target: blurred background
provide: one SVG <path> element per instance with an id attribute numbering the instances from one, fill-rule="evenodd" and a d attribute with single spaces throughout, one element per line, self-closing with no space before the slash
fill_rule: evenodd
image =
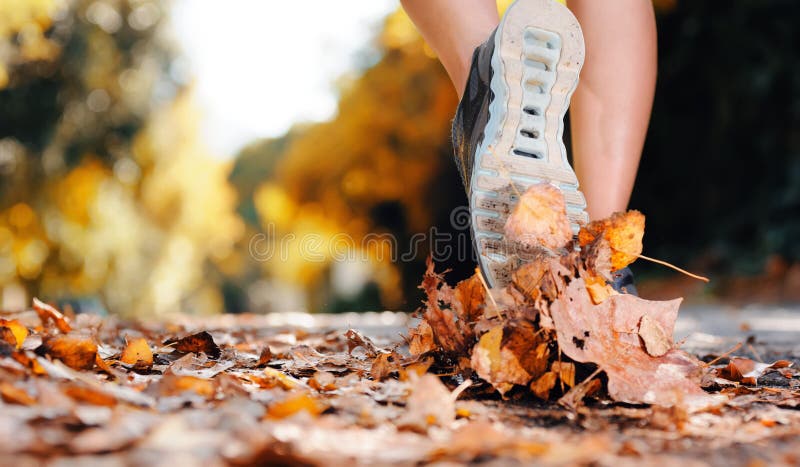
<path id="1" fill-rule="evenodd" d="M 464 235 L 450 217 L 467 202 L 452 160 L 449 133 L 457 98 L 442 68 L 394 0 L 323 2 L 90 0 L 0 0 L 0 305 L 6 309 L 28 306 L 32 295 L 80 310 L 149 316 L 181 311 L 193 313 L 415 309 L 421 300 L 418 285 L 431 245 L 419 235 Z M 651 127 L 631 207 L 647 214 L 645 253 L 712 276 L 709 286 L 641 261 L 634 265 L 644 295 L 655 299 L 685 295 L 696 301 L 770 302 L 800 301 L 800 42 L 800 4 L 794 0 L 657 0 L 660 50 L 659 81 Z M 475 264 L 452 255 L 441 263 L 453 281 L 472 275 Z M 360 240 L 391 234 L 399 246 L 418 246 L 401 259 L 391 256 L 387 242 Z M 313 237 L 309 245 L 293 241 L 270 241 Z M 356 254 L 343 260 L 339 246 Z"/>

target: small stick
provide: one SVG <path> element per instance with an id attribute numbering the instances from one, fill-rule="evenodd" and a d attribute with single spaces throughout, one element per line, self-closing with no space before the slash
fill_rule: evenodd
<path id="1" fill-rule="evenodd" d="M 659 264 L 677 271 L 686 275 L 690 277 L 707 283 L 711 281 L 709 278 L 691 273 L 667 262 L 646 256 L 642 254 L 634 255 L 641 259 L 649 261 L 654 263 Z"/>
<path id="2" fill-rule="evenodd" d="M 476 267 L 476 272 L 485 290 L 487 295 L 492 303 L 496 314 L 499 319 L 503 322 L 505 322 L 501 314 L 498 306 L 494 298 L 491 293 L 491 291 L 488 286 L 480 270 Z"/>
<path id="3" fill-rule="evenodd" d="M 728 356 L 743 346 L 741 342 L 739 342 L 732 348 L 711 361 L 705 364 L 708 367 L 712 366 L 713 364 L 722 359 Z"/>
<path id="4" fill-rule="evenodd" d="M 753 346 L 751 344 L 747 344 L 748 348 L 757 359 L 760 363 L 764 363 L 764 361 L 763 359 Z"/>
<path id="5" fill-rule="evenodd" d="M 470 379 L 466 379 L 465 381 L 460 384 L 457 388 L 452 391 L 451 396 L 451 397 L 453 401 L 457 400 L 457 399 L 463 391 L 470 387 L 473 383 Z"/>

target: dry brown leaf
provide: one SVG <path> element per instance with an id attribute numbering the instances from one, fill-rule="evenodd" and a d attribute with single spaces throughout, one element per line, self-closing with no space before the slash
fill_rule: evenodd
<path id="1" fill-rule="evenodd" d="M 667 333 L 662 327 L 660 323 L 647 315 L 643 315 L 639 325 L 638 335 L 642 339 L 646 352 L 653 357 L 659 357 L 665 354 L 674 347 L 674 343 Z"/>
<path id="2" fill-rule="evenodd" d="M 278 370 L 268 367 L 263 370 L 264 377 L 256 380 L 256 381 L 261 387 L 265 388 L 280 387 L 286 390 L 294 389 L 302 386 L 303 384 L 298 380 Z"/>
<path id="3" fill-rule="evenodd" d="M 304 411 L 313 416 L 317 416 L 326 410 L 327 406 L 307 392 L 301 392 L 290 396 L 284 400 L 270 404 L 267 410 L 267 417 L 273 419 L 282 419 L 296 414 L 299 412 Z"/>
<path id="4" fill-rule="evenodd" d="M 273 355 L 270 347 L 267 344 L 262 350 L 260 354 L 259 359 L 256 366 L 261 367 L 266 366 L 272 359 Z"/>
<path id="5" fill-rule="evenodd" d="M 482 335 L 478 343 L 473 349 L 471 363 L 472 367 L 480 377 L 491 384 L 502 394 L 511 389 L 515 384 L 526 385 L 534 378 L 539 377 L 547 368 L 549 357 L 548 346 L 530 324 L 524 321 L 519 321 L 497 326 Z"/>
<path id="6" fill-rule="evenodd" d="M 116 398 L 112 395 L 94 388 L 83 385 L 70 384 L 61 389 L 63 393 L 76 401 L 93 405 L 111 407 L 117 404 Z"/>
<path id="7" fill-rule="evenodd" d="M 96 356 L 95 361 L 96 366 L 102 371 L 108 374 L 109 375 L 115 376 L 115 372 L 113 370 L 107 362 L 101 358 L 99 352 Z"/>
<path id="8" fill-rule="evenodd" d="M 575 364 L 571 362 L 555 361 L 551 364 L 551 371 L 557 374 L 560 380 L 569 387 L 573 387 L 575 384 Z"/>
<path id="9" fill-rule="evenodd" d="M 44 326 L 49 326 L 51 322 L 55 325 L 58 330 L 63 333 L 68 333 L 72 331 L 72 327 L 67 318 L 62 313 L 52 306 L 46 303 L 45 303 L 34 297 L 33 300 L 33 308 L 37 313 L 41 321 Z"/>
<path id="10" fill-rule="evenodd" d="M 8 329 L 15 339 L 12 343 L 8 337 L 1 337 L 10 344 L 15 346 L 17 350 L 20 348 L 29 334 L 28 329 L 17 320 L 12 320 L 0 319 L 0 333 L 6 334 L 2 331 L 2 327 Z"/>
<path id="11" fill-rule="evenodd" d="M 22 405 L 34 405 L 37 401 L 25 390 L 16 386 L 9 382 L 4 381 L 0 383 L 0 396 L 4 402 Z"/>
<path id="12" fill-rule="evenodd" d="M 699 361 L 684 352 L 674 349 L 659 357 L 653 357 L 647 354 L 640 343 L 637 328 L 643 316 L 647 315 L 661 326 L 670 341 L 680 300 L 665 302 L 652 302 L 630 295 L 615 295 L 599 305 L 592 304 L 582 279 L 576 279 L 570 283 L 564 296 L 552 305 L 550 312 L 554 322 L 561 350 L 575 361 L 596 363 L 607 374 L 609 395 L 615 400 L 633 403 L 647 403 L 668 406 L 684 403 L 695 405 L 707 405 L 713 402 L 699 386 L 702 369 Z"/>
<path id="13" fill-rule="evenodd" d="M 220 349 L 211 336 L 206 330 L 198 333 L 184 337 L 174 342 L 176 350 L 183 353 L 205 353 L 209 358 L 216 359 L 220 357 L 221 353 Z M 174 343 L 169 341 L 166 344 Z"/>
<path id="14" fill-rule="evenodd" d="M 384 352 L 377 356 L 373 361 L 370 371 L 370 375 L 374 381 L 381 381 L 387 377 L 393 372 L 399 371 L 402 360 L 402 356 L 401 356 L 395 352 L 387 353 Z"/>
<path id="15" fill-rule="evenodd" d="M 430 256 L 427 261 L 427 269 L 421 287 L 425 291 L 427 298 L 425 311 L 423 316 L 432 329 L 434 340 L 442 350 L 449 353 L 460 354 L 466 351 L 467 343 L 465 339 L 467 332 L 464 322 L 456 319 L 456 315 L 451 308 L 455 298 L 452 289 L 444 283 L 442 276 L 434 272 L 434 266 Z"/>
<path id="16" fill-rule="evenodd" d="M 549 399 L 550 392 L 554 387 L 558 377 L 556 373 L 551 371 L 545 373 L 531 383 L 530 386 L 531 391 L 538 397 L 545 400 Z"/>
<path id="17" fill-rule="evenodd" d="M 336 390 L 338 387 L 336 383 L 336 378 L 333 373 L 325 371 L 317 371 L 308 381 L 309 386 L 320 392 L 331 391 Z"/>
<path id="18" fill-rule="evenodd" d="M 380 352 L 379 350 L 370 339 L 354 329 L 348 329 L 344 335 L 347 339 L 348 353 L 352 353 L 353 350 L 360 347 L 364 349 L 368 357 L 376 357 Z"/>
<path id="19" fill-rule="evenodd" d="M 409 353 L 413 356 L 417 356 L 436 349 L 436 345 L 434 341 L 433 330 L 426 320 L 422 320 L 416 328 L 412 328 L 409 332 L 409 337 L 408 341 L 409 349 Z"/>
<path id="20" fill-rule="evenodd" d="M 580 230 L 578 237 L 579 245 L 583 248 L 594 246 L 595 262 L 597 257 L 607 257 L 611 270 L 615 271 L 624 268 L 636 260 L 642 251 L 642 242 L 645 224 L 645 217 L 641 212 L 634 210 L 615 213 L 609 218 L 591 222 Z M 594 268 L 600 272 L 603 268 L 598 264 Z"/>
<path id="21" fill-rule="evenodd" d="M 68 366 L 76 370 L 91 370 L 95 364 L 97 352 L 97 346 L 92 338 L 86 335 L 75 332 L 67 334 L 51 336 L 44 339 L 42 345 L 37 349 L 37 353 L 59 359 Z"/>
<path id="22" fill-rule="evenodd" d="M 473 276 L 458 283 L 454 290 L 455 299 L 454 303 L 458 304 L 460 308 L 457 310 L 460 318 L 468 323 L 476 321 L 482 316 L 485 305 L 486 297 L 486 290 L 479 276 L 480 272 L 476 272 Z"/>
<path id="23" fill-rule="evenodd" d="M 604 277 L 586 274 L 584 277 L 587 289 L 594 304 L 599 304 L 605 301 L 608 297 L 619 294 L 605 281 Z"/>
<path id="24" fill-rule="evenodd" d="M 421 376 L 427 372 L 429 368 L 433 365 L 434 359 L 429 357 L 423 360 L 407 364 L 399 371 L 399 378 L 401 381 L 405 381 L 409 380 L 414 377 L 412 374 L 417 377 Z"/>
<path id="25" fill-rule="evenodd" d="M 441 381 L 438 377 L 430 374 L 425 374 L 420 377 L 411 377 L 411 393 L 407 400 L 406 411 L 397 422 L 398 427 L 421 432 L 426 432 L 429 427 L 434 425 L 443 426 L 449 426 L 455 419 L 455 398 L 451 392 Z"/>
<path id="26" fill-rule="evenodd" d="M 530 186 L 520 198 L 505 224 L 504 228 L 507 239 L 535 250 L 543 247 L 553 251 L 564 247 L 572 240 L 573 234 L 567 214 L 563 193 L 553 185 L 543 183 Z"/>
<path id="27" fill-rule="evenodd" d="M 4 353 L 8 352 L 9 353 L 13 351 L 18 346 L 16 337 L 13 331 L 9 328 L 4 326 L 0 326 L 0 343 L 3 343 Z"/>
<path id="28" fill-rule="evenodd" d="M 161 396 L 177 396 L 188 391 L 193 392 L 208 399 L 212 398 L 215 395 L 216 389 L 214 381 L 207 379 L 192 376 L 182 375 L 176 375 L 167 371 L 158 383 L 158 390 Z"/>
<path id="29" fill-rule="evenodd" d="M 153 355 L 148 343 L 144 338 L 133 338 L 131 339 L 126 339 L 126 345 L 120 358 L 120 362 L 133 366 L 138 369 L 146 369 L 152 367 L 153 363 Z"/>
<path id="30" fill-rule="evenodd" d="M 779 360 L 770 364 L 758 362 L 748 358 L 736 357 L 732 357 L 726 367 L 717 370 L 717 375 L 722 378 L 732 381 L 739 382 L 749 385 L 756 385 L 759 378 L 769 370 L 785 368 L 791 366 L 792 362 L 785 360 Z"/>

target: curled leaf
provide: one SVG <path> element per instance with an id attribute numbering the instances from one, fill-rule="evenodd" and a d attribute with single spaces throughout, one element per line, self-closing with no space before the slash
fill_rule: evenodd
<path id="1" fill-rule="evenodd" d="M 176 350 L 183 353 L 204 353 L 209 357 L 213 359 L 218 359 L 221 355 L 220 349 L 214 341 L 212 336 L 206 331 L 201 332 L 184 337 L 174 342 Z M 167 341 L 168 344 L 173 342 Z"/>
<path id="2" fill-rule="evenodd" d="M 37 313 L 43 325 L 47 326 L 52 323 L 61 333 L 68 333 L 72 331 L 72 327 L 69 322 L 69 321 L 62 313 L 52 306 L 34 297 L 33 300 L 33 308 Z"/>

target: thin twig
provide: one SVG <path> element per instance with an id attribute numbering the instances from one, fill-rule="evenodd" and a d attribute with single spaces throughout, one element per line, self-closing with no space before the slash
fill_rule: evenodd
<path id="1" fill-rule="evenodd" d="M 748 345 L 747 343 L 748 348 L 751 352 L 756 358 L 760 363 L 764 363 L 764 361 L 760 355 L 752 345 L 748 343 Z"/>
<path id="2" fill-rule="evenodd" d="M 488 286 L 480 270 L 476 267 L 476 272 L 485 290 L 487 295 L 492 303 L 496 314 L 498 318 L 502 322 L 504 322 L 504 319 L 501 314 L 498 306 L 494 298 L 491 293 L 491 291 Z"/>
<path id="3" fill-rule="evenodd" d="M 743 346 L 741 342 L 739 342 L 732 348 L 711 361 L 705 364 L 707 366 L 705 367 L 710 367 L 717 362 L 722 359 L 725 358 Z"/>
<path id="4" fill-rule="evenodd" d="M 463 382 L 455 389 L 452 391 L 451 396 L 452 400 L 455 401 L 463 391 L 470 387 L 473 383 L 470 379 L 468 379 Z"/>
<path id="5" fill-rule="evenodd" d="M 667 262 L 646 256 L 642 254 L 637 255 L 631 255 L 654 263 L 662 265 L 677 271 L 686 275 L 690 277 L 707 283 L 711 281 L 709 278 L 691 273 L 685 270 Z M 621 252 L 625 254 L 629 253 Z"/>

